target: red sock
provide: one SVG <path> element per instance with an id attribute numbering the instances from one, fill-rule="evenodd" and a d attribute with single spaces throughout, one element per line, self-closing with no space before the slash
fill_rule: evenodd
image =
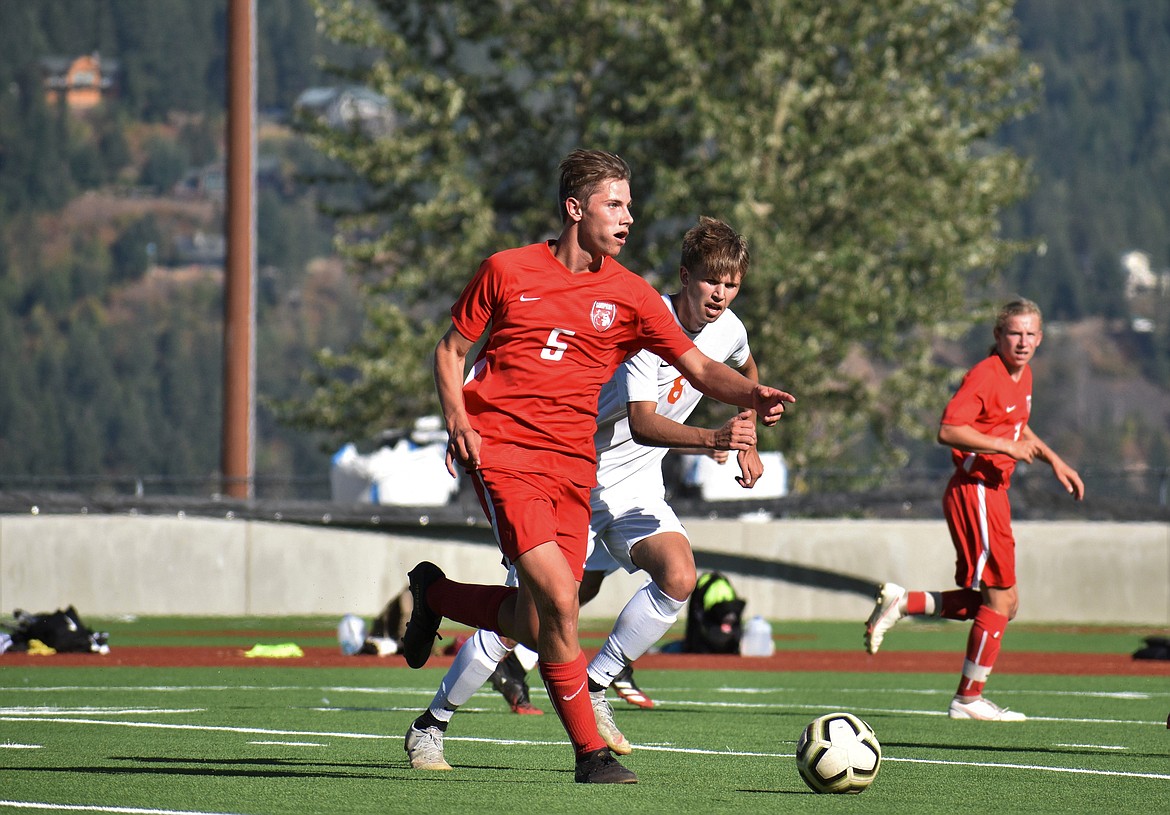
<path id="1" fill-rule="evenodd" d="M 1008 617 L 997 612 L 986 606 L 981 606 L 975 616 L 968 640 L 962 675 L 956 695 L 969 698 L 980 696 L 1000 651 L 1003 634 L 1009 621 Z"/>
<path id="2" fill-rule="evenodd" d="M 577 756 L 605 747 L 605 743 L 598 732 L 587 685 L 587 661 L 583 652 L 579 652 L 575 659 L 566 663 L 550 663 L 541 659 L 539 663 L 540 672 L 552 703 L 569 737 Z"/>
<path id="3" fill-rule="evenodd" d="M 941 593 L 941 601 L 939 615 L 945 619 L 962 620 L 969 620 L 975 618 L 982 605 L 982 595 L 975 589 L 957 589 Z"/>
<path id="4" fill-rule="evenodd" d="M 924 591 L 908 591 L 906 597 L 906 613 L 909 615 L 926 615 L 926 602 L 928 597 L 928 593 Z"/>
<path id="5" fill-rule="evenodd" d="M 517 588 L 460 583 L 444 578 L 432 584 L 427 591 L 426 600 L 432 610 L 451 620 L 474 627 L 501 633 L 498 619 L 500 606 L 517 592 Z"/>

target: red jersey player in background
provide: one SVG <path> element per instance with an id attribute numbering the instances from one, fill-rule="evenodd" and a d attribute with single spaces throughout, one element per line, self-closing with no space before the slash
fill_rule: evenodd
<path id="1" fill-rule="evenodd" d="M 637 776 L 614 759 L 598 732 L 587 686 L 586 661 L 578 640 L 578 584 L 582 580 L 590 519 L 590 492 L 596 481 L 594 435 L 599 390 L 623 361 L 645 347 L 672 364 L 702 392 L 722 402 L 754 410 L 765 426 L 777 423 L 792 395 L 754 382 L 722 363 L 709 359 L 685 336 L 654 287 L 616 262 L 632 224 L 629 166 L 619 156 L 601 150 L 576 150 L 562 161 L 557 205 L 563 228 L 556 239 L 498 253 L 486 259 L 452 308 L 452 325 L 436 348 L 435 379 L 449 437 L 447 467 L 461 466 L 468 472 L 506 560 L 517 567 L 520 587 L 455 583 L 434 564 L 423 561 L 408 574 L 414 607 L 403 638 L 403 652 L 410 667 L 419 668 L 428 660 L 442 618 L 493 631 L 535 648 L 550 699 L 574 747 L 578 783 L 633 783 Z M 466 356 L 486 332 L 486 341 L 465 380 Z"/>
<path id="2" fill-rule="evenodd" d="M 1011 524 L 1008 490 L 1016 462 L 1046 461 L 1061 484 L 1077 501 L 1084 497 L 1082 478 L 1036 435 L 1028 424 L 1032 400 L 1032 376 L 1029 363 L 1042 339 L 1042 317 L 1038 305 L 1020 298 L 1001 308 L 994 329 L 995 343 L 988 357 L 969 370 L 943 413 L 937 441 L 951 447 L 955 471 L 946 488 L 942 505 L 956 552 L 956 590 L 940 592 L 909 591 L 894 583 L 882 584 L 866 626 L 865 642 L 868 653 L 876 654 L 888 629 L 905 616 L 931 616 L 972 621 L 961 678 L 948 712 L 950 718 L 995 721 L 1024 721 L 1025 715 L 1000 707 L 981 695 L 1000 649 L 1003 633 L 1018 611 L 1014 539 Z"/>

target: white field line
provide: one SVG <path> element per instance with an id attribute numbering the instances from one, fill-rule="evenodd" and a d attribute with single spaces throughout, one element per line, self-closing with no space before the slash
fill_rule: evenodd
<path id="1" fill-rule="evenodd" d="M 302 742 L 286 741 L 264 740 L 252 740 L 249 744 L 265 746 L 280 746 L 303 747 L 324 747 L 328 745 L 317 742 Z"/>
<path id="2" fill-rule="evenodd" d="M 326 738 L 330 737 L 338 738 L 381 740 L 393 739 L 400 740 L 403 736 L 396 734 L 390 735 L 331 732 L 288 730 L 232 726 L 201 725 L 151 722 L 117 721 L 67 717 L 10 717 L 0 716 L 0 722 L 50 722 L 70 724 L 110 726 L 146 729 L 173 730 L 181 730 L 203 732 L 218 732 L 278 736 L 291 736 Z"/>
<path id="3" fill-rule="evenodd" d="M 1163 697 L 1170 697 L 1170 692 L 1105 691 L 997 689 L 996 695 L 1028 695 L 1088 698 L 1098 698 L 1139 701 L 1146 701 Z M 864 694 L 870 696 L 897 694 L 902 695 L 953 696 L 954 691 L 950 689 L 936 688 L 927 689 L 893 688 L 876 689 L 870 688 L 833 688 L 834 692 Z M 720 687 L 713 689 L 717 692 L 750 695 L 783 692 L 792 692 L 808 689 L 775 688 Z M 670 692 L 693 692 L 698 689 L 674 687 L 666 690 Z"/>
<path id="4" fill-rule="evenodd" d="M 827 705 L 812 705 L 805 703 L 722 701 L 717 702 L 680 699 L 663 699 L 659 696 L 660 705 L 693 709 L 785 710 L 817 712 L 832 712 L 846 706 L 855 713 L 889 713 L 935 717 L 945 716 L 946 712 L 940 708 L 929 710 L 835 704 Z M 211 690 L 296 691 L 339 694 L 344 693 L 433 697 L 434 688 L 381 688 L 334 686 L 148 686 L 122 690 L 167 692 Z M 1029 716 L 1029 721 L 1092 724 L 1130 724 L 1144 726 L 1163 723 L 1156 721 L 1083 717 L 1055 717 Z M 1152 694 L 1093 692 L 1049 692 L 1037 691 L 1036 695 L 1084 696 L 1088 698 L 1112 698 L 1124 701 L 1151 701 L 1153 697 L 1170 694 Z M 716 690 L 730 695 L 757 696 L 790 692 L 806 692 L 806 689 L 722 687 Z M 321 706 L 308 708 L 321 711 L 353 710 L 352 706 L 337 705 L 323 697 Z M 53 708 L 24 707 L 20 708 L 0 708 L 0 715 L 21 715 L 16 711 L 43 711 L 48 714 Z M 414 706 L 378 706 L 378 710 L 384 712 L 415 712 L 418 708 Z M 884 693 L 926 693 L 942 696 L 942 691 L 903 690 L 885 690 Z M 863 692 L 872 697 L 878 695 L 871 690 L 833 688 L 834 693 Z M 77 690 L 82 688 L 59 687 L 30 690 Z M 104 715 L 109 709 L 94 707 L 92 712 Z M 91 712 L 90 708 L 70 708 L 82 714 Z M 1016 692 L 1004 690 L 999 695 L 1009 696 Z M 141 709 L 142 714 L 157 712 L 151 709 Z M 191 709 L 177 712 L 196 712 L 200 709 Z M 672 693 L 687 689 L 671 688 Z M 480 709 L 464 706 L 464 710 Z M 100 689 L 111 690 L 118 689 L 106 687 Z M 541 695 L 533 692 L 534 699 Z"/>
<path id="5" fill-rule="evenodd" d="M 251 691 L 266 692 L 271 691 L 348 692 L 387 695 L 405 692 L 410 693 L 427 693 L 433 695 L 434 689 L 406 689 L 394 686 L 378 687 L 316 686 L 278 686 L 272 685 L 258 686 L 236 685 L 122 686 L 107 685 L 103 686 L 21 686 L 0 686 L 0 690 L 7 692 L 78 692 L 129 692 L 140 693 L 151 692 L 168 693 L 209 691 L 213 692 L 226 691 Z"/>
<path id="6" fill-rule="evenodd" d="M 23 716 L 48 715 L 132 715 L 173 714 L 206 712 L 206 708 L 165 709 L 155 708 L 117 708 L 94 706 L 74 707 L 64 708 L 48 706 L 38 706 L 34 707 L 0 707 L 0 715 Z"/>
<path id="7" fill-rule="evenodd" d="M 41 802 L 0 800 L 0 807 L 13 809 L 65 811 L 72 812 L 88 812 L 115 813 L 129 815 L 232 815 L 229 813 L 219 813 L 199 811 L 93 805 L 79 805 L 53 804 Z"/>
<path id="8" fill-rule="evenodd" d="M 1098 770 L 1082 768 L 1010 763 L 981 762 L 904 758 L 888 758 L 883 755 L 883 761 L 952 766 L 990 768 L 1051 772 L 1055 773 L 1158 780 L 1170 781 L 1170 774 Z"/>
<path id="9" fill-rule="evenodd" d="M 141 686 L 47 686 L 35 687 L 23 686 L 0 687 L 5 693 L 26 692 L 129 692 L 142 693 L 149 692 L 168 693 L 229 690 L 263 692 L 286 691 L 380 695 L 433 696 L 435 688 L 409 688 L 398 686 L 373 687 L 359 686 L 251 686 L 229 685 Z M 997 689 L 996 695 L 1008 696 L 1019 695 L 1051 696 L 1145 701 L 1170 697 L 1170 691 L 1162 692 L 1054 690 L 1027 690 Z M 899 695 L 952 696 L 954 690 L 939 688 L 855 688 L 835 687 L 834 692 L 845 694 L 863 694 L 868 696 Z M 808 688 L 764 687 L 725 687 L 714 688 L 716 692 L 745 695 L 760 695 L 793 692 L 807 692 Z M 646 687 L 647 691 L 657 694 L 677 694 L 692 693 L 699 689 L 679 686 Z M 538 685 L 531 689 L 532 696 L 547 698 L 543 688 Z"/>
<path id="10" fill-rule="evenodd" d="M 817 712 L 832 712 L 843 708 L 841 704 L 815 705 L 804 703 L 789 704 L 781 703 L 715 702 L 680 700 L 672 700 L 669 705 L 693 709 L 782 710 Z M 66 711 L 57 716 L 55 710 L 49 708 L 32 713 L 19 708 L 15 712 L 6 708 L 0 708 L 0 721 L 49 721 L 54 720 L 99 723 L 95 721 L 80 719 L 72 720 L 64 717 L 76 714 Z M 1058 722 L 1088 724 L 1120 724 L 1146 726 L 1162 724 L 1160 721 L 1077 717 L 1055 717 L 1029 716 L 1028 720 L 1035 722 Z M 860 706 L 849 704 L 849 711 L 856 713 L 887 713 L 933 717 L 946 717 L 947 711 Z M 417 712 L 417 707 L 384 706 L 376 709 L 381 712 Z M 203 709 L 154 710 L 148 709 L 139 712 L 148 714 L 165 713 L 203 712 Z M 309 709 L 321 712 L 338 712 L 348 709 L 331 705 L 325 708 L 313 707 Z M 178 729 L 195 726 L 158 724 L 159 728 L 169 726 Z M 101 715 L 106 711 L 96 708 L 85 712 Z M 463 710 L 476 709 L 464 705 Z M 127 726 L 137 726 L 131 722 Z M 110 725 L 118 722 L 105 722 Z"/>
<path id="11" fill-rule="evenodd" d="M 401 735 L 391 735 L 345 732 L 297 731 L 242 727 L 199 725 L 183 725 L 170 723 L 113 721 L 52 717 L 7 719 L 0 716 L 0 721 L 34 721 L 89 725 L 231 733 L 367 740 L 401 740 Z M 1129 772 L 1031 764 L 904 758 L 885 755 L 882 761 L 996 769 L 1037 771 L 1057 773 L 1170 781 L 1170 773 Z M 731 757 L 756 757 L 792 759 L 792 753 L 754 752 L 638 744 L 639 750 L 699 755 L 725 755 Z M 543 741 L 473 737 L 456 737 L 448 736 L 445 741 L 477 742 L 509 746 L 565 746 L 567 741 Z M 125 810 L 132 813 L 140 810 Z"/>
<path id="12" fill-rule="evenodd" d="M 930 710 L 859 706 L 854 704 L 844 705 L 837 704 L 833 705 L 790 704 L 774 703 L 738 703 L 734 702 L 718 703 L 687 701 L 672 701 L 670 705 L 691 708 L 706 708 L 815 711 L 833 712 L 846 707 L 852 713 L 888 713 L 932 717 L 945 717 L 949 714 L 944 710 Z M 1091 724 L 1121 724 L 1146 726 L 1164 724 L 1164 722 L 1127 719 L 1092 718 L 1072 717 L 1048 717 L 1029 715 L 1028 722 L 1057 722 Z"/>

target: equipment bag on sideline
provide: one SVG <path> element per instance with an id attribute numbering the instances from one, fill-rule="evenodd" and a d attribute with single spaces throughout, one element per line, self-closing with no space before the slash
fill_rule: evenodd
<path id="1" fill-rule="evenodd" d="M 738 653 L 742 634 L 742 615 L 746 602 L 738 596 L 727 577 L 718 572 L 710 572 L 700 576 L 688 604 L 687 619 L 683 651 L 691 653 Z"/>
<path id="2" fill-rule="evenodd" d="M 1144 638 L 1145 646 L 1135 651 L 1132 655 L 1134 659 L 1143 659 L 1170 660 L 1170 638 L 1155 636 Z"/>
<path id="3" fill-rule="evenodd" d="M 70 606 L 63 610 L 59 609 L 53 613 L 31 614 L 19 609 L 14 612 L 14 623 L 2 625 L 11 633 L 11 650 L 15 652 L 28 651 L 30 641 L 36 640 L 58 652 L 79 652 L 108 653 L 108 633 L 93 631 L 82 622 L 74 607 Z"/>

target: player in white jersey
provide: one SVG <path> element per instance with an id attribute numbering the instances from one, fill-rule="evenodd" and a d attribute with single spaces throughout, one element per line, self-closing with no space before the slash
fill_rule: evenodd
<path id="1" fill-rule="evenodd" d="M 683 425 L 703 396 L 672 366 L 646 350 L 624 363 L 600 393 L 597 431 L 598 483 L 591 495 L 590 552 L 579 594 L 582 605 L 596 595 L 605 576 L 620 567 L 632 573 L 642 568 L 650 577 L 624 606 L 604 646 L 588 665 L 588 685 L 600 733 L 614 753 L 627 754 L 633 749 L 614 722 L 605 691 L 626 668 L 646 651 L 674 625 L 696 584 L 694 559 L 685 530 L 665 499 L 661 462 L 668 450 L 738 451 L 739 483 L 746 488 L 754 486 L 764 470 L 756 449 L 755 418 L 752 411 L 743 411 L 716 429 Z M 746 329 L 729 307 L 737 295 L 750 259 L 745 240 L 722 221 L 704 217 L 684 236 L 679 292 L 663 297 L 676 319 L 700 350 L 758 382 L 757 368 L 748 346 Z M 515 645 L 481 629 L 463 644 L 429 708 L 413 722 L 406 735 L 405 749 L 415 769 L 451 769 L 443 754 L 442 737 L 454 713 L 489 678 Z"/>

